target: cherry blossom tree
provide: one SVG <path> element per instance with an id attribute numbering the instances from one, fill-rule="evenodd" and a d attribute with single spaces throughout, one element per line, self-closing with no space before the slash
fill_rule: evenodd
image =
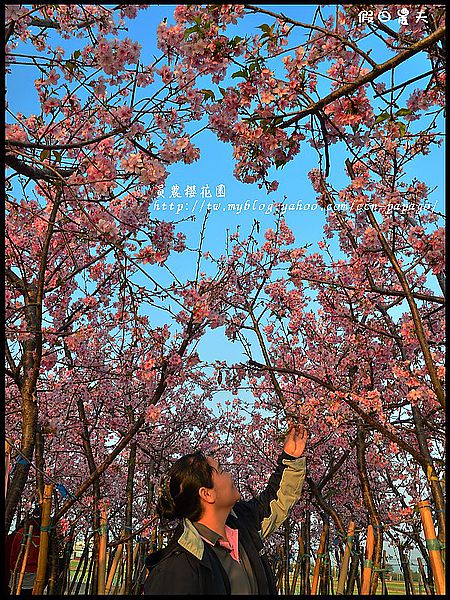
<path id="1" fill-rule="evenodd" d="M 42 493 L 44 474 L 62 480 L 73 477 L 73 496 L 57 507 L 56 518 L 66 530 L 76 513 L 74 527 L 98 529 L 99 507 L 108 502 L 115 542 L 151 522 L 157 481 L 174 455 L 199 447 L 228 458 L 244 496 L 258 493 L 272 468 L 287 421 L 302 422 L 311 430 L 307 487 L 292 519 L 317 537 L 328 518 L 339 548 L 351 518 L 363 534 L 369 522 L 377 529 L 374 563 L 379 569 L 384 539 L 395 532 L 427 554 L 411 509 L 416 501 L 431 493 L 441 542 L 445 539 L 443 471 L 444 413 L 444 233 L 441 216 L 426 206 L 436 194 L 414 169 L 420 158 L 439 149 L 444 105 L 444 6 L 427 6 L 426 19 L 413 19 L 418 9 L 410 4 L 408 23 L 394 29 L 385 23 L 358 23 L 359 5 L 337 6 L 334 14 L 319 6 L 311 23 L 253 5 L 177 5 L 172 20 L 159 24 L 157 38 L 162 55 L 149 65 L 141 61 L 141 47 L 123 34 L 127 19 L 136 19 L 147 5 L 11 5 L 6 8 L 6 63 L 9 76 L 24 62 L 33 76 L 38 109 L 26 115 L 9 105 L 6 132 L 7 200 L 6 255 L 7 396 L 7 433 L 22 454 L 9 483 L 6 520 L 9 527 L 22 497 L 32 498 L 35 484 L 28 471 L 35 456 L 37 494 Z M 278 189 L 277 172 L 309 147 L 317 153 L 317 167 L 309 172 L 313 193 L 325 216 L 324 236 L 317 246 L 299 245 L 280 208 L 277 222 L 261 236 L 258 222 L 251 231 L 230 236 L 228 253 L 216 258 L 187 242 L 175 223 L 153 220 L 148 209 L 174 162 L 192 163 L 200 156 L 186 125 L 197 121 L 233 147 L 236 178 L 273 192 Z M 195 349 L 208 328 L 223 327 L 227 339 L 240 345 L 248 361 L 206 364 Z M 169 267 L 173 253 L 191 253 L 194 276 L 177 277 Z M 256 32 L 236 36 L 250 16 L 262 20 Z M 229 394 L 224 406 L 209 405 L 218 390 Z M 274 557 L 283 540 L 275 536 L 270 545 Z M 78 42 L 71 54 L 64 47 L 67 40 Z M 389 5 L 394 15 L 404 5 Z"/>

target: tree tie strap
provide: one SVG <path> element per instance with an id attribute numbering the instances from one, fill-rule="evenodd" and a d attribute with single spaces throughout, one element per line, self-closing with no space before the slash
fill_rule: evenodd
<path id="1" fill-rule="evenodd" d="M 52 526 L 50 525 L 46 526 L 41 526 L 40 529 L 41 532 L 50 532 L 52 528 Z"/>
<path id="2" fill-rule="evenodd" d="M 379 572 L 381 573 L 386 572 L 390 572 L 391 569 L 387 568 L 388 567 L 382 568 L 376 567 L 374 566 L 372 570 L 375 572 Z"/>
<path id="3" fill-rule="evenodd" d="M 428 550 L 440 550 L 445 548 L 445 544 L 444 544 L 439 540 L 436 538 L 432 539 L 430 539 L 426 540 L 426 546 Z"/>
<path id="4" fill-rule="evenodd" d="M 347 535 L 346 542 L 348 543 L 352 543 L 354 540 L 354 535 L 349 535 L 348 537 Z"/>
<path id="5" fill-rule="evenodd" d="M 365 569 L 366 567 L 369 568 L 373 568 L 373 561 L 369 559 L 365 559 L 364 564 Z"/>

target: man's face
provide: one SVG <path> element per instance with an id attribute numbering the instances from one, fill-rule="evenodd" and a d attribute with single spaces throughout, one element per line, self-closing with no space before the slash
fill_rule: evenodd
<path id="1" fill-rule="evenodd" d="M 213 488 L 216 496 L 215 503 L 217 508 L 231 508 L 241 497 L 239 492 L 235 485 L 230 473 L 225 471 L 217 460 L 211 457 L 207 458 L 209 464 L 213 467 Z"/>

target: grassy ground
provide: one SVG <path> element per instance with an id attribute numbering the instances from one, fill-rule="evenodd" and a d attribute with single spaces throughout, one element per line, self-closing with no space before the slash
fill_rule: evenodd
<path id="1" fill-rule="evenodd" d="M 388 595 L 406 595 L 405 590 L 405 586 L 403 581 L 388 581 L 387 583 Z M 419 587 L 418 582 L 414 582 L 414 594 L 419 595 Z M 376 595 L 382 595 L 382 590 L 381 581 L 379 583 Z M 337 579 L 333 579 L 333 588 L 336 593 L 337 586 Z M 297 582 L 296 590 L 296 594 L 299 594 L 300 590 L 300 586 Z M 355 583 L 354 594 L 352 595 L 359 595 L 356 584 Z M 422 588 L 420 591 L 421 594 L 425 594 L 425 592 Z"/>
<path id="2" fill-rule="evenodd" d="M 405 590 L 404 581 L 388 581 L 387 584 L 388 591 L 388 595 L 406 595 Z M 71 581 L 74 576 L 78 564 L 78 560 L 76 558 L 75 560 L 71 560 L 70 569 Z M 419 595 L 419 587 L 417 582 L 414 582 L 414 593 Z M 381 583 L 380 581 L 377 591 L 377 595 L 382 595 L 382 591 Z M 337 586 L 337 579 L 333 579 L 333 587 L 336 592 Z M 296 590 L 296 594 L 299 594 L 300 590 L 300 586 L 297 582 Z M 358 593 L 356 583 L 355 586 L 354 595 L 359 595 Z M 420 590 L 420 593 L 424 594 L 424 590 Z M 85 574 L 84 581 L 87 579 Z"/>

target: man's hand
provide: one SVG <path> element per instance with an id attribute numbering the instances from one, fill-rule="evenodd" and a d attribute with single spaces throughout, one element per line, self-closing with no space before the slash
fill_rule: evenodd
<path id="1" fill-rule="evenodd" d="M 284 448 L 284 452 L 291 456 L 297 458 L 301 457 L 304 451 L 306 445 L 308 434 L 305 428 L 301 425 L 293 425 L 288 432 L 285 439 Z"/>

